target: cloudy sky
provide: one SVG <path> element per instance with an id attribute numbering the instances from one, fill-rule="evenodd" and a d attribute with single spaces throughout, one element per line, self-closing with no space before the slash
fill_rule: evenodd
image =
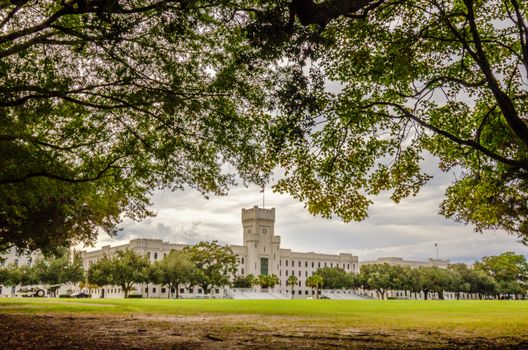
<path id="1" fill-rule="evenodd" d="M 338 219 L 325 219 L 310 215 L 303 204 L 286 195 L 275 194 L 268 188 L 265 193 L 266 207 L 276 207 L 276 233 L 282 237 L 282 247 L 304 252 L 313 251 L 323 253 L 349 252 L 358 255 L 360 260 L 368 260 L 386 256 L 392 256 L 422 260 L 437 256 L 434 244 L 438 242 L 440 258 L 449 259 L 454 262 L 472 262 L 486 255 L 495 255 L 509 250 L 528 256 L 528 248 L 518 243 L 515 238 L 500 231 L 493 232 L 475 233 L 472 227 L 456 223 L 438 215 L 439 207 L 446 188 L 455 176 L 440 172 L 436 167 L 434 159 L 430 158 L 424 163 L 424 169 L 435 176 L 416 197 L 406 199 L 399 204 L 392 203 L 386 195 L 374 198 L 375 204 L 371 207 L 368 219 L 362 222 L 344 223 Z M 95 247 L 120 244 L 135 238 L 151 238 L 180 243 L 194 243 L 204 240 L 217 240 L 222 243 L 242 244 L 241 208 L 250 208 L 256 205 L 262 206 L 262 195 L 257 187 L 238 187 L 232 189 L 228 196 L 205 199 L 197 192 L 192 190 L 177 192 L 159 192 L 154 195 L 152 209 L 157 213 L 156 217 L 140 222 L 125 221 L 122 225 L 123 229 L 115 239 L 101 234 Z"/>

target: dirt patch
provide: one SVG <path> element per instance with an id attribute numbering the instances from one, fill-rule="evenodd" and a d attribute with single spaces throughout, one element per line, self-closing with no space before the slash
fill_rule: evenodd
<path id="1" fill-rule="evenodd" d="M 385 331 L 353 329 L 346 328 L 340 329 L 322 324 L 307 326 L 297 319 L 273 316 L 232 315 L 226 316 L 186 316 L 162 317 L 147 315 L 132 315 L 120 316 L 98 315 L 41 314 L 37 315 L 17 314 L 0 314 L 0 349 L 7 349 L 200 349 L 293 349 L 297 350 L 306 349 L 458 349 L 528 349 L 528 342 L 524 339 L 503 338 L 493 339 L 478 337 L 471 337 L 461 334 L 454 335 L 413 330 L 401 331 L 389 330 Z"/>

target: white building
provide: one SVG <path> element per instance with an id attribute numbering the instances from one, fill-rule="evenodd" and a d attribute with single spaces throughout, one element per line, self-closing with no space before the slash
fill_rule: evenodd
<path id="1" fill-rule="evenodd" d="M 297 252 L 281 247 L 281 237 L 275 233 L 275 208 L 267 209 L 256 206 L 249 209 L 242 209 L 241 214 L 243 245 L 229 245 L 233 252 L 237 257 L 237 275 L 244 276 L 251 274 L 255 276 L 262 274 L 273 274 L 279 277 L 280 283 L 274 288 L 273 292 L 289 298 L 291 289 L 286 282 L 289 276 L 294 275 L 298 278 L 298 285 L 294 287 L 294 298 L 309 298 L 313 292 L 306 284 L 306 279 L 315 273 L 318 268 L 329 267 L 339 267 L 348 272 L 358 273 L 361 265 L 387 263 L 393 265 L 401 265 L 414 267 L 425 266 L 437 266 L 441 268 L 447 268 L 450 260 L 432 259 L 425 261 L 411 261 L 396 257 L 385 257 L 372 261 L 359 262 L 357 257 L 348 253 L 332 254 L 323 254 L 312 252 Z M 180 250 L 188 245 L 165 242 L 160 239 L 149 239 L 142 238 L 132 240 L 128 243 L 116 246 L 105 246 L 97 250 L 80 252 L 85 270 L 104 256 L 111 256 L 117 251 L 127 249 L 148 257 L 151 262 L 162 260 L 172 250 Z M 147 284 L 137 284 L 130 294 L 140 294 L 144 297 L 155 298 L 168 298 L 171 292 L 166 286 Z M 4 258 L 3 265 L 31 265 L 37 258 L 39 254 L 25 255 L 18 255 L 13 247 Z M 105 298 L 122 298 L 123 294 L 119 286 L 105 286 L 103 291 L 99 288 L 86 288 L 82 290 L 88 292 L 94 297 L 100 297 L 103 293 Z M 200 287 L 193 286 L 187 286 L 178 290 L 181 297 L 196 297 L 204 294 Z M 216 288 L 210 292 L 213 297 L 229 297 L 232 292 L 228 289 Z M 66 286 L 60 291 L 75 292 L 80 291 L 80 287 Z M 0 295 L 14 294 L 14 288 L 4 288 L 3 292 L 0 285 Z M 391 295 L 398 297 L 408 297 L 395 290 Z M 326 291 L 330 293 L 350 293 L 350 291 Z M 375 297 L 375 292 L 369 291 L 371 297 Z"/>
<path id="2" fill-rule="evenodd" d="M 450 259 L 434 259 L 430 258 L 426 261 L 417 261 L 405 260 L 400 257 L 380 257 L 375 260 L 371 261 L 361 261 L 358 265 L 378 264 L 382 264 L 386 263 L 390 265 L 409 266 L 413 268 L 424 267 L 430 267 L 447 268 L 450 263 Z"/>
<path id="3" fill-rule="evenodd" d="M 295 275 L 298 279 L 298 284 L 295 288 L 295 297 L 300 298 L 311 296 L 312 290 L 305 285 L 306 279 L 313 274 L 318 268 L 327 267 L 339 267 L 348 272 L 359 272 L 358 257 L 347 253 L 334 254 L 302 253 L 280 247 L 281 238 L 275 234 L 275 208 L 267 209 L 255 207 L 248 209 L 242 209 L 243 245 L 231 245 L 230 247 L 237 258 L 237 275 L 244 276 L 250 274 L 257 276 L 261 274 L 274 274 L 279 277 L 281 283 L 273 289 L 278 293 L 289 295 L 290 287 L 285 283 L 290 275 Z M 103 256 L 109 256 L 119 250 L 128 249 L 147 256 L 151 262 L 163 259 L 170 251 L 183 249 L 186 245 L 180 244 L 175 244 L 156 239 L 135 239 L 126 244 L 112 247 L 105 246 L 98 250 L 88 252 L 84 251 L 80 254 L 86 269 Z M 145 285 L 136 287 L 136 293 L 140 293 L 145 297 L 154 297 L 167 298 L 170 291 L 162 286 Z M 199 287 L 189 287 L 179 290 L 183 297 L 193 294 L 204 294 Z M 117 287 L 113 286 L 105 291 L 106 297 L 121 297 L 121 290 Z M 211 292 L 221 298 L 224 294 L 225 290 L 217 288 Z M 96 297 L 101 291 L 93 289 L 92 293 Z"/>

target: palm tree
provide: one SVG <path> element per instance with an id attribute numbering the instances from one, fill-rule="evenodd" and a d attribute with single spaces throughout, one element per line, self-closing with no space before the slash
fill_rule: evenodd
<path id="1" fill-rule="evenodd" d="M 291 286 L 291 296 L 293 300 L 293 287 L 297 284 L 298 280 L 298 278 L 294 275 L 290 275 L 287 280 L 287 285 L 290 286 Z"/>
<path id="2" fill-rule="evenodd" d="M 316 290 L 316 299 L 320 298 L 319 297 L 319 290 L 323 283 L 323 279 L 322 276 L 315 274 L 307 278 L 306 282 L 306 286 L 311 287 L 311 288 Z"/>

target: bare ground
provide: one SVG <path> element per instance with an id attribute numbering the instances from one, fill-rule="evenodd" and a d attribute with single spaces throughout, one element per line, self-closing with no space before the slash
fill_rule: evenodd
<path id="1" fill-rule="evenodd" d="M 49 315 L 0 314 L 0 349 L 197 349 L 342 349 L 528 349 L 528 339 L 525 334 L 518 337 L 487 338 L 464 332 L 433 332 L 421 330 L 371 330 L 348 328 L 339 328 L 312 320 L 290 317 L 244 315 L 216 316 L 180 316 L 158 317 L 144 314 L 124 316 L 66 314 L 53 314 Z"/>

